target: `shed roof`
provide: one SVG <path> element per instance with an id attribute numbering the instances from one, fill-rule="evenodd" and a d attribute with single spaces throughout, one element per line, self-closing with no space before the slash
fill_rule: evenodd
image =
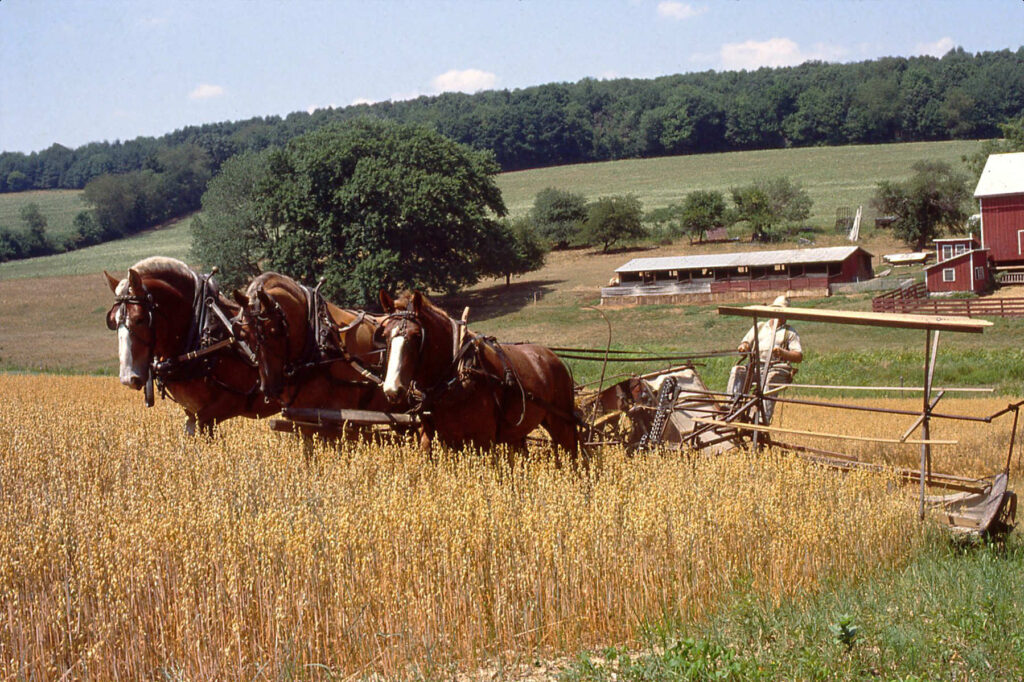
<path id="1" fill-rule="evenodd" d="M 945 260 L 924 267 L 924 271 L 930 271 L 940 267 L 944 268 L 948 268 L 960 261 L 969 259 L 976 253 L 989 251 L 988 247 L 987 248 L 975 249 L 961 253 Z"/>
<path id="2" fill-rule="evenodd" d="M 974 193 L 974 197 L 988 197 L 1024 193 L 1024 151 L 1015 153 L 993 154 L 988 157 Z"/>
<path id="3" fill-rule="evenodd" d="M 800 264 L 842 262 L 858 251 L 870 256 L 871 254 L 857 246 L 834 247 L 744 252 L 683 256 L 647 258 L 636 258 L 617 268 L 614 272 L 643 272 L 673 270 L 708 269 L 744 266 L 768 266 L 780 264 Z"/>

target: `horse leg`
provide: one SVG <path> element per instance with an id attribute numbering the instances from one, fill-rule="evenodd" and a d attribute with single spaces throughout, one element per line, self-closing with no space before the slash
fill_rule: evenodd
<path id="1" fill-rule="evenodd" d="M 198 421 L 199 434 L 212 439 L 214 436 L 214 432 L 215 422 L 211 418 L 210 420 L 202 420 Z"/>
<path id="2" fill-rule="evenodd" d="M 185 435 L 191 437 L 195 437 L 196 433 L 197 416 L 191 411 L 186 411 L 187 419 L 184 428 Z"/>
<path id="3" fill-rule="evenodd" d="M 420 426 L 419 446 L 420 450 L 425 457 L 429 460 L 432 454 L 432 450 L 433 430 L 429 428 L 426 424 Z"/>
<path id="4" fill-rule="evenodd" d="M 549 414 L 542 420 L 542 425 L 551 437 L 553 447 L 556 466 L 561 467 L 560 449 L 565 449 L 569 456 L 570 467 L 576 468 L 579 461 L 579 438 L 577 426 L 574 422 Z M 586 455 L 584 455 L 583 462 L 584 469 L 588 466 Z"/>

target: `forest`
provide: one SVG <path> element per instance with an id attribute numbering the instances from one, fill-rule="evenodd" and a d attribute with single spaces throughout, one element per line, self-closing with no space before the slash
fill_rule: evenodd
<path id="1" fill-rule="evenodd" d="M 728 151 L 823 145 L 990 138 L 1000 135 L 998 125 L 1024 113 L 1024 46 L 1017 49 L 971 54 L 958 47 L 942 57 L 895 57 L 848 64 L 809 62 L 799 66 L 734 72 L 701 72 L 647 79 L 585 80 L 512 90 L 496 90 L 472 94 L 450 93 L 404 101 L 368 104 L 186 127 L 157 138 L 94 142 L 72 149 L 57 144 L 34 153 L 6 152 L 0 154 L 0 191 L 14 192 L 32 189 L 81 188 L 99 175 L 154 171 L 154 161 L 170 149 L 185 145 L 201 148 L 212 175 L 233 155 L 282 145 L 291 139 L 334 122 L 369 117 L 426 125 L 454 140 L 481 150 L 491 150 L 503 171 L 595 161 Z"/>

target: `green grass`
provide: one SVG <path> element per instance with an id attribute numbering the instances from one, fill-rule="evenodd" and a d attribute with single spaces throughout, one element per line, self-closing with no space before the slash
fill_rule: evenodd
<path id="1" fill-rule="evenodd" d="M 977 150 L 981 143 L 973 141 L 937 142 L 770 150 L 618 161 L 540 169 L 503 174 L 498 182 L 511 215 L 521 215 L 529 210 L 537 193 L 548 186 L 583 194 L 589 199 L 608 194 L 634 193 L 648 210 L 679 202 L 691 191 L 699 189 L 728 191 L 732 187 L 748 183 L 760 177 L 787 176 L 802 183 L 814 202 L 810 223 L 829 228 L 834 224 L 837 208 L 863 206 L 870 217 L 869 201 L 879 180 L 901 180 L 910 177 L 912 163 L 924 159 L 949 162 L 954 168 L 964 168 L 960 158 Z"/>
<path id="2" fill-rule="evenodd" d="M 899 180 L 910 176 L 912 163 L 922 159 L 943 160 L 961 168 L 960 157 L 976 150 L 981 142 L 957 141 L 941 142 L 790 149 L 669 157 L 554 167 L 502 174 L 496 179 L 512 215 L 527 213 L 536 194 L 546 187 L 556 187 L 583 194 L 589 199 L 610 194 L 635 193 L 648 210 L 680 201 L 694 189 L 727 189 L 766 176 L 786 175 L 803 183 L 814 201 L 809 223 L 820 230 L 832 231 L 837 207 L 863 205 L 866 212 L 865 232 L 871 232 L 869 200 L 879 180 Z M 184 220 L 165 228 L 77 252 L 0 265 L 0 278 L 57 276 L 98 272 L 104 268 L 123 268 L 147 256 L 157 254 L 186 258 L 191 240 Z M 84 208 L 77 191 L 46 191 L 0 195 L 0 226 L 20 227 L 18 212 L 23 204 L 36 201 L 49 221 L 48 234 L 55 239 L 71 232 L 73 217 Z"/>
<path id="3" fill-rule="evenodd" d="M 878 679 L 901 680 L 946 679 L 1015 680 L 1024 678 L 1024 630 L 1019 622 L 1024 603 L 1024 539 L 1013 533 L 1004 545 L 977 542 L 960 545 L 941 535 L 931 540 L 925 550 L 900 569 L 867 576 L 837 576 L 832 586 L 779 606 L 753 597 L 739 584 L 735 596 L 702 624 L 682 624 L 671 618 L 647 626 L 641 634 L 647 645 L 638 653 L 613 648 L 580 656 L 559 677 L 565 682 L 590 682 L 710 679 Z"/>
<path id="4" fill-rule="evenodd" d="M 161 255 L 187 260 L 190 246 L 189 228 L 191 216 L 159 228 L 146 231 L 126 238 L 60 254 L 36 258 L 0 263 L 0 280 L 40 277 L 57 277 L 98 273 L 105 269 L 112 272 L 121 272 L 143 258 L 152 255 Z"/>
<path id="5" fill-rule="evenodd" d="M 73 220 L 78 213 L 88 208 L 81 198 L 82 192 L 78 190 L 47 190 L 0 194 L 0 226 L 18 231 L 24 230 L 24 226 L 20 218 L 20 212 L 24 206 L 33 203 L 38 205 L 42 214 L 47 220 L 46 234 L 54 241 L 59 243 L 67 236 L 74 232 Z"/>

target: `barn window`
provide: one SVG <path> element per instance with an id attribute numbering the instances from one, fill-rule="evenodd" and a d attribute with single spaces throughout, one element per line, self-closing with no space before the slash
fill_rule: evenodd
<path id="1" fill-rule="evenodd" d="M 966 252 L 966 245 L 964 244 L 956 244 L 955 247 L 955 254 L 958 255 L 962 254 Z"/>
<path id="2" fill-rule="evenodd" d="M 953 253 L 952 249 L 952 245 L 948 244 L 942 244 L 942 260 L 945 260 L 951 258 Z"/>
<path id="3" fill-rule="evenodd" d="M 956 278 L 955 268 L 945 268 L 942 272 L 942 282 L 955 282 Z"/>
<path id="4" fill-rule="evenodd" d="M 974 267 L 974 280 L 984 280 L 984 267 Z"/>
<path id="5" fill-rule="evenodd" d="M 782 264 L 776 264 L 773 266 L 773 270 L 777 272 L 784 271 L 785 271 L 786 267 L 786 265 Z"/>

